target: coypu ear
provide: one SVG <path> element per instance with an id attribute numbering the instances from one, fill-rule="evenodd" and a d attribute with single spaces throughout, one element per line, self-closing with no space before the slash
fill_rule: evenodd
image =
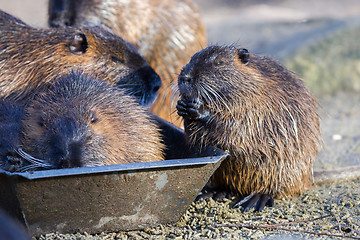
<path id="1" fill-rule="evenodd" d="M 249 59 L 250 55 L 248 50 L 244 48 L 240 48 L 239 50 L 238 48 L 238 56 L 242 63 L 246 65 L 249 63 Z"/>
<path id="2" fill-rule="evenodd" d="M 85 34 L 80 32 L 81 33 L 76 33 L 73 38 L 70 42 L 69 44 L 69 48 L 70 52 L 77 55 L 81 55 L 85 53 L 88 47 L 88 42 Z"/>
<path id="3" fill-rule="evenodd" d="M 94 111 L 90 111 L 90 123 L 93 124 L 99 121 L 99 120 Z"/>
<path id="4" fill-rule="evenodd" d="M 120 57 L 116 56 L 112 56 L 111 59 L 113 62 L 118 63 L 124 64 L 125 62 L 125 60 L 123 56 Z"/>

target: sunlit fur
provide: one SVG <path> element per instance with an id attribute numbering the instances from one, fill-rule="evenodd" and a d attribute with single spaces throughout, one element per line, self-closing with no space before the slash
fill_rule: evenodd
<path id="1" fill-rule="evenodd" d="M 270 194 L 274 197 L 290 196 L 300 192 L 312 183 L 312 165 L 317 153 L 321 140 L 317 110 L 318 104 L 298 77 L 275 61 L 268 57 L 251 54 L 247 65 L 241 62 L 238 56 L 237 49 L 232 46 L 212 46 L 195 54 L 190 61 L 183 69 L 181 75 L 191 77 L 191 82 L 178 81 L 180 94 L 183 99 L 200 98 L 210 112 L 210 119 L 205 123 L 200 121 L 189 122 L 189 126 L 185 130 L 191 144 L 204 146 L 213 145 L 229 152 L 231 157 L 223 162 L 211 179 L 212 182 L 241 196 L 257 193 Z"/>
<path id="2" fill-rule="evenodd" d="M 172 82 L 176 83 L 177 77 L 181 69 L 189 60 L 192 55 L 206 46 L 206 32 L 200 14 L 192 0 L 81 0 L 74 2 L 69 1 L 68 6 L 75 15 L 70 23 L 75 26 L 88 25 L 86 26 L 104 25 L 133 44 L 160 76 L 163 82 L 152 109 L 154 113 L 174 123 L 179 126 L 181 125 L 175 114 L 169 116 L 175 109 L 174 101 L 171 101 Z M 50 25 L 55 22 L 56 19 L 51 20 L 52 13 L 50 8 Z"/>
<path id="3" fill-rule="evenodd" d="M 10 97 L 17 100 L 27 99 L 33 90 L 37 89 L 56 77 L 65 73 L 69 73 L 72 68 L 81 69 L 86 72 L 91 73 L 107 82 L 116 84 L 133 94 L 138 91 L 141 91 L 147 95 L 146 82 L 150 80 L 139 77 L 125 78 L 129 75 L 144 67 L 148 66 L 146 60 L 139 54 L 135 48 L 121 38 L 99 28 L 88 28 L 36 29 L 29 26 L 19 20 L 0 10 L 0 96 L 5 97 Z M 70 52 L 69 44 L 77 33 L 84 33 L 87 39 L 88 47 L 84 54 L 77 55 Z M 121 59 L 123 63 L 115 62 L 111 59 L 114 57 Z"/>
<path id="4" fill-rule="evenodd" d="M 53 82 L 49 89 L 40 93 L 30 104 L 26 109 L 26 114 L 23 124 L 23 150 L 42 163 L 49 164 L 54 168 L 92 166 L 163 160 L 163 146 L 158 128 L 152 121 L 148 111 L 142 106 L 135 102 L 133 98 L 114 86 L 88 76 L 79 72 L 75 72 L 61 77 Z"/>

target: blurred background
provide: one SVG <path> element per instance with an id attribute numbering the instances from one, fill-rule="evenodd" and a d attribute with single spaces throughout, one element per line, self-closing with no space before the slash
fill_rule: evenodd
<path id="1" fill-rule="evenodd" d="M 301 0 L 196 0 L 203 18 L 208 34 L 208 44 L 235 44 L 247 48 L 253 53 L 269 55 L 278 60 L 300 76 L 315 95 L 320 99 L 321 107 L 321 126 L 325 142 L 324 147 L 315 165 L 315 169 L 325 169 L 355 165 L 360 165 L 360 30 L 360 1 L 356 0 Z M 47 27 L 47 0 L 0 0 L 0 9 L 21 18 L 25 22 L 36 27 Z"/>

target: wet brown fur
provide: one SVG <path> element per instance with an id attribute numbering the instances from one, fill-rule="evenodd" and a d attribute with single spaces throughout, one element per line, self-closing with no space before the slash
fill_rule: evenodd
<path id="1" fill-rule="evenodd" d="M 58 162 L 64 159 L 70 161 L 65 167 L 96 166 L 138 162 L 143 162 L 163 160 L 163 146 L 159 130 L 152 121 L 148 111 L 136 102 L 133 98 L 114 86 L 88 76 L 79 72 L 75 72 L 55 80 L 48 90 L 42 92 L 34 99 L 26 110 L 26 114 L 23 124 L 23 149 L 32 156 L 43 160 L 54 168 L 61 168 L 65 166 Z M 71 154 L 65 154 L 72 144 L 78 147 L 73 154 L 78 154 L 78 162 L 72 163 Z"/>
<path id="2" fill-rule="evenodd" d="M 177 77 L 181 69 L 189 60 L 192 55 L 206 46 L 206 32 L 199 12 L 192 0 L 136 0 L 132 1 L 112 0 L 86 0 L 73 3 L 68 3 L 71 9 L 75 12 L 75 16 L 67 23 L 75 26 L 88 25 L 86 26 L 105 25 L 116 34 L 124 38 L 137 47 L 139 51 L 160 76 L 163 82 L 151 111 L 159 116 L 181 127 L 181 121 L 174 115 L 170 116 L 171 112 L 175 110 L 172 99 L 172 88 L 176 86 Z M 50 3 L 50 24 L 57 25 L 51 18 L 51 0 Z"/>
<path id="3" fill-rule="evenodd" d="M 10 97 L 17 100 L 26 99 L 31 92 L 58 76 L 70 72 L 70 69 L 76 68 L 81 69 L 86 72 L 91 73 L 109 83 L 116 83 L 138 69 L 148 65 L 146 60 L 139 54 L 135 48 L 121 38 L 99 28 L 83 28 L 77 29 L 73 28 L 55 29 L 36 29 L 27 25 L 20 20 L 0 10 L 0 89 L 2 97 Z M 88 47 L 85 53 L 78 55 L 74 54 L 69 51 L 69 44 L 73 39 L 76 34 L 83 34 L 87 37 Z M 135 85 L 142 86 L 143 82 L 125 82 L 122 86 L 131 88 Z M 123 63 L 111 61 L 114 56 L 123 61 Z"/>
<path id="4" fill-rule="evenodd" d="M 190 84 L 179 81 L 180 94 L 184 99 L 200 98 L 210 112 L 210 119 L 204 124 L 199 121 L 190 121 L 185 130 L 190 144 L 213 145 L 229 152 L 231 157 L 224 161 L 212 177 L 210 181 L 242 197 L 254 193 L 270 194 L 274 197 L 279 198 L 299 193 L 312 184 L 313 179 L 312 170 L 312 164 L 321 141 L 321 136 L 319 128 L 319 117 L 317 111 L 318 104 L 300 79 L 294 74 L 269 57 L 250 54 L 249 63 L 245 65 L 239 58 L 236 47 L 229 47 L 211 46 L 194 55 L 188 65 L 184 67 L 180 76 L 187 76 L 191 78 Z"/>

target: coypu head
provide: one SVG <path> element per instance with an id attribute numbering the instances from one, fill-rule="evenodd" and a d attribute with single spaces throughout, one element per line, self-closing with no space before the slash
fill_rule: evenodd
<path id="1" fill-rule="evenodd" d="M 297 78 L 293 73 L 271 58 L 254 54 L 250 54 L 248 50 L 244 48 L 237 48 L 233 46 L 211 46 L 195 54 L 190 61 L 182 70 L 178 78 L 178 85 L 181 97 L 184 99 L 197 101 L 202 103 L 212 111 L 223 112 L 236 112 L 241 113 L 241 108 L 254 109 L 267 108 L 269 102 L 276 102 L 273 104 L 280 104 L 277 97 L 282 98 L 289 96 L 292 99 L 312 99 L 307 89 L 304 85 L 301 79 Z"/>
<path id="2" fill-rule="evenodd" d="M 149 121 L 149 117 L 145 109 L 134 101 L 132 97 L 128 96 L 116 87 L 78 72 L 73 72 L 55 81 L 48 90 L 41 93 L 36 97 L 26 110 L 26 115 L 23 122 L 24 134 L 23 147 L 24 151 L 40 161 L 47 168 L 61 168 L 105 165 L 141 161 L 148 161 L 161 160 L 162 156 L 160 137 L 157 128 Z"/>
<path id="3" fill-rule="evenodd" d="M 250 55 L 247 49 L 242 48 L 215 46 L 211 46 L 195 54 L 187 65 L 182 70 L 178 79 L 178 85 L 181 97 L 188 100 L 194 99 L 204 103 L 206 105 L 216 105 L 216 107 L 226 107 L 225 103 L 230 101 L 234 96 L 234 88 L 239 89 L 239 92 L 245 92 L 247 87 L 248 76 L 241 72 L 248 72 L 250 59 Z"/>
<path id="4" fill-rule="evenodd" d="M 160 78 L 133 46 L 123 39 L 99 27 L 44 29 L 36 29 L 27 25 L 20 20 L 0 10 L 0 31 L 2 36 L 0 40 L 0 60 L 2 64 L 0 68 L 0 87 L 2 91 L 1 95 L 5 97 L 11 96 L 14 100 L 25 100 L 35 91 L 58 76 L 68 73 L 73 69 L 80 69 L 85 72 L 90 73 L 109 83 L 114 84 L 123 89 L 128 93 L 135 96 L 142 105 L 149 105 L 154 100 L 161 85 Z"/>
<path id="5" fill-rule="evenodd" d="M 107 81 L 125 90 L 125 92 L 136 97 L 141 105 L 148 105 L 153 102 L 161 85 L 161 79 L 132 45 L 123 39 L 112 34 L 99 27 L 92 27 L 94 28 L 83 29 L 83 32 L 75 32 L 64 50 L 68 53 L 65 58 L 71 63 L 78 65 L 82 65 L 90 71 L 99 75 Z"/>
<path id="6" fill-rule="evenodd" d="M 274 94 L 280 97 L 289 95 L 291 98 L 300 98 L 292 95 L 302 95 L 310 97 L 302 81 L 291 72 L 276 61 L 268 57 L 249 53 L 248 49 L 231 46 L 211 46 L 195 54 L 190 61 L 182 70 L 178 78 L 178 86 L 181 97 L 186 100 L 200 103 L 211 112 L 225 115 L 233 117 L 235 113 L 241 114 L 244 111 L 255 109 L 266 108 L 270 101 L 280 103 L 274 96 Z"/>

